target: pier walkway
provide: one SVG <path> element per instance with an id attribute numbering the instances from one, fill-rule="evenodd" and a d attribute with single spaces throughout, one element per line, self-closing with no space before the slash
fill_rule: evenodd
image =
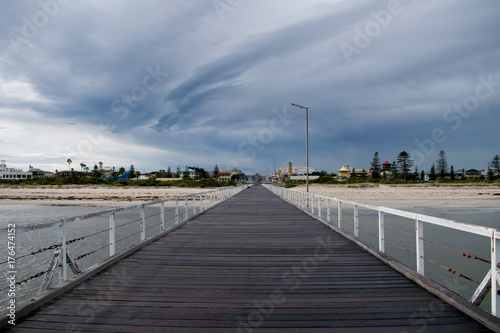
<path id="1" fill-rule="evenodd" d="M 26 318 L 19 320 L 10 332 L 72 331 L 77 332 L 371 332 L 489 332 L 487 328 L 439 299 L 314 218 L 283 200 L 261 186 L 256 186 L 240 193 L 165 236 L 132 254 L 40 308 Z"/>

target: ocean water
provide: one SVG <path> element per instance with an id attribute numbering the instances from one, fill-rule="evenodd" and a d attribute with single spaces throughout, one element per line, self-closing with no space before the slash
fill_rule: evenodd
<path id="1" fill-rule="evenodd" d="M 0 271 L 8 272 L 8 239 L 7 226 L 12 223 L 16 223 L 15 253 L 16 257 L 25 256 L 15 260 L 16 280 L 20 281 L 47 269 L 52 258 L 54 250 L 49 250 L 33 255 L 29 254 L 58 243 L 57 227 L 30 230 L 24 226 L 75 216 L 109 210 L 112 207 L 49 206 L 11 205 L 13 206 L 0 206 Z M 490 264 L 469 258 L 456 251 L 467 253 L 490 260 L 490 239 L 426 224 L 424 228 L 424 238 L 430 241 L 425 243 L 425 257 L 440 264 L 439 266 L 429 261 L 425 263 L 425 275 L 467 299 L 471 296 L 488 271 Z M 95 250 L 97 251 L 76 261 L 82 271 L 109 256 L 108 240 L 109 218 L 106 214 L 73 223 L 67 225 L 67 240 L 89 235 L 83 240 L 76 241 L 68 246 L 68 250 L 74 258 Z M 386 215 L 386 239 L 406 249 L 402 249 L 386 242 L 386 253 L 411 268 L 416 270 L 416 257 L 408 251 L 415 251 L 415 238 L 407 234 L 414 234 L 414 221 L 407 219 Z M 412 207 L 405 210 L 467 223 L 500 229 L 500 208 L 486 207 L 463 208 L 457 207 Z M 117 252 L 140 242 L 140 216 L 139 209 L 132 209 L 116 213 L 116 226 Z M 360 227 L 369 233 L 359 231 L 359 239 L 377 246 L 378 240 L 368 233 L 377 234 L 377 214 L 371 211 L 359 209 Z M 16 300 L 18 304 L 35 296 L 44 278 L 36 278 L 21 284 L 16 290 Z M 159 232 L 159 205 L 146 207 L 146 237 L 151 237 Z M 4 277 L 0 280 L 0 304 L 6 304 L 8 283 Z M 166 227 L 173 225 L 173 206 L 166 206 Z M 352 225 L 352 215 L 343 214 L 343 219 Z M 490 302 L 488 296 L 481 306 L 488 310 Z M 342 226 L 347 231 L 352 233 L 352 226 L 346 223 Z M 466 279 L 456 274 L 450 273 L 448 268 L 470 278 Z M 332 209 L 332 221 L 337 221 L 336 212 Z M 179 212 L 183 217 L 184 211 L 181 206 Z M 68 268 L 68 277 L 73 276 Z M 351 208 L 344 207 L 347 212 Z"/>

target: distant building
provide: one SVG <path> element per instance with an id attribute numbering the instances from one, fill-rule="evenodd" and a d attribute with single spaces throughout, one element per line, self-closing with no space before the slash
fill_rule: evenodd
<path id="1" fill-rule="evenodd" d="M 481 179 L 482 175 L 481 176 L 481 171 L 474 169 L 470 169 L 465 171 L 465 178 L 468 179 L 477 179 L 477 180 Z"/>
<path id="2" fill-rule="evenodd" d="M 279 168 L 277 172 L 277 180 L 280 182 L 284 182 L 302 180 L 307 180 L 307 167 L 301 166 L 303 165 L 297 166 L 293 166 L 290 161 L 288 167 Z M 316 169 L 309 167 L 309 180 L 313 180 L 319 178 L 319 176 L 312 176 L 311 174 L 318 171 Z"/>
<path id="3" fill-rule="evenodd" d="M 12 180 L 23 179 L 32 179 L 33 175 L 31 171 L 26 172 L 21 169 L 12 168 L 8 168 L 5 160 L 1 160 L 0 163 L 0 179 L 8 179 Z"/>
<path id="4" fill-rule="evenodd" d="M 345 166 L 344 166 L 338 170 L 338 174 L 340 178 L 349 178 L 351 173 L 354 169 L 349 167 L 349 165 Z"/>
<path id="5" fill-rule="evenodd" d="M 34 167 L 30 165 L 29 168 L 29 172 L 31 172 L 33 176 L 33 178 L 43 178 L 54 177 L 55 175 L 53 172 L 45 171 L 42 170 Z"/>
<path id="6" fill-rule="evenodd" d="M 392 164 L 390 162 L 386 161 L 382 163 L 382 170 L 390 171 L 391 167 Z"/>
<path id="7" fill-rule="evenodd" d="M 58 171 L 57 175 L 60 177 L 69 177 L 73 175 L 75 176 L 82 177 L 87 177 L 88 175 L 88 173 L 84 171 L 68 170 L 61 170 L 63 171 Z"/>

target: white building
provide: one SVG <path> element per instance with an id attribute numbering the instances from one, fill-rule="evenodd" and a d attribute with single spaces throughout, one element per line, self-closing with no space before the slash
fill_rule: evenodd
<path id="1" fill-rule="evenodd" d="M 1 160 L 0 163 L 0 179 L 8 179 L 12 180 L 23 179 L 32 179 L 33 177 L 32 172 L 29 171 L 25 172 L 20 169 L 12 168 L 8 168 L 5 160 Z"/>

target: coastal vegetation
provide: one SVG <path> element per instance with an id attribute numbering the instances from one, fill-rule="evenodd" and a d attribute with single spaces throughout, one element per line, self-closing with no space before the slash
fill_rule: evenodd
<path id="1" fill-rule="evenodd" d="M 182 179 L 165 180 L 149 179 L 127 180 L 105 179 L 98 177 L 83 177 L 75 175 L 72 175 L 67 177 L 54 177 L 27 179 L 11 180 L 0 180 L 0 184 L 18 186 L 25 186 L 52 185 L 56 186 L 71 185 L 93 185 L 126 186 L 158 186 L 193 187 L 198 187 L 202 188 L 209 187 L 216 187 L 235 186 L 236 182 L 232 180 L 226 181 L 220 181 L 209 178 L 205 178 L 198 180 L 193 180 L 187 176 Z"/>

